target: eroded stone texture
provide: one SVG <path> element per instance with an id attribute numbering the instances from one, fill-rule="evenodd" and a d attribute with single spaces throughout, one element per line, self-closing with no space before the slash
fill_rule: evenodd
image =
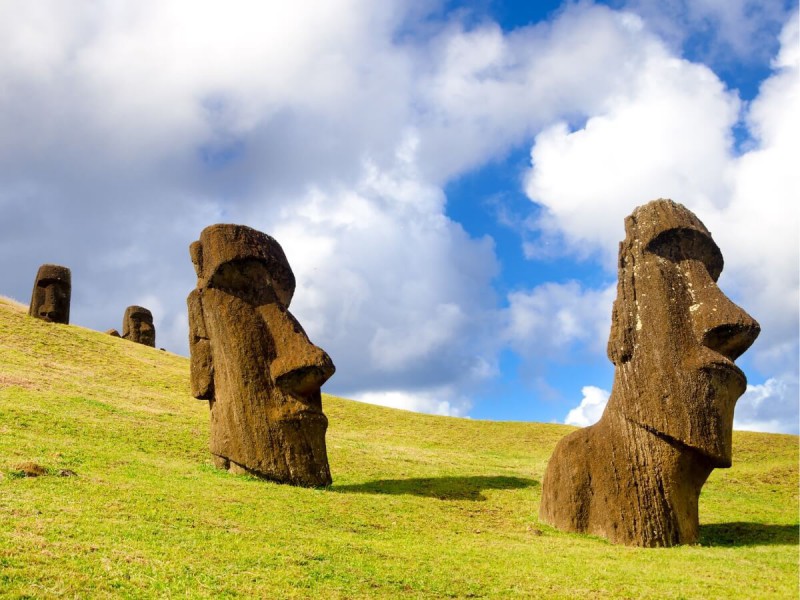
<path id="1" fill-rule="evenodd" d="M 128 307 L 125 312 L 123 322 L 123 330 L 121 338 L 152 347 L 155 347 L 156 332 L 153 322 L 153 317 L 151 311 L 140 306 L 133 305 Z"/>
<path id="2" fill-rule="evenodd" d="M 282 248 L 272 237 L 245 226 L 220 224 L 207 227 L 189 248 L 198 278 L 197 286 L 187 298 L 189 313 L 192 393 L 195 398 L 208 400 L 211 414 L 211 452 L 218 467 L 302 486 L 325 486 L 331 483 L 325 440 L 327 420 L 322 411 L 320 387 L 334 372 L 335 368 L 329 356 L 310 342 L 302 327 L 288 310 L 295 287 L 295 279 Z"/>
<path id="3" fill-rule="evenodd" d="M 33 289 L 29 311 L 29 315 L 50 322 L 68 324 L 69 320 L 71 293 L 71 273 L 69 268 L 51 264 L 44 264 L 38 270 Z"/>
<path id="4" fill-rule="evenodd" d="M 545 472 L 540 518 L 563 530 L 601 535 L 615 543 L 645 546 L 667 546 L 698 541 L 698 497 L 711 470 L 731 466 L 734 405 L 747 386 L 744 374 L 733 362 L 757 339 L 760 325 L 725 295 L 715 284 L 723 268 L 722 254 L 703 223 L 684 206 L 662 198 L 637 208 L 625 221 L 626 238 L 620 245 L 617 296 L 614 304 L 608 354 L 616 368 L 610 400 L 599 423 L 568 435 L 558 443 Z"/>
<path id="5" fill-rule="evenodd" d="M 109 329 L 105 333 L 113 337 L 121 337 L 119 331 L 113 328 Z"/>

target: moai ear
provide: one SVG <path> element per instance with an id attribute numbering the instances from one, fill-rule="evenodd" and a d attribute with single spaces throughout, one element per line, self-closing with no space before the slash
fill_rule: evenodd
<path id="1" fill-rule="evenodd" d="M 192 262 L 196 272 L 197 276 L 200 277 L 203 269 L 202 262 L 202 245 L 199 241 L 195 241 L 190 244 L 189 250 Z"/>
<path id="2" fill-rule="evenodd" d="M 617 297 L 614 302 L 612 310 L 612 323 L 607 348 L 607 354 L 612 363 L 618 366 L 627 362 L 631 359 L 634 347 L 635 325 L 637 317 L 637 309 L 635 299 L 634 276 L 634 258 L 627 239 L 619 245 Z"/>

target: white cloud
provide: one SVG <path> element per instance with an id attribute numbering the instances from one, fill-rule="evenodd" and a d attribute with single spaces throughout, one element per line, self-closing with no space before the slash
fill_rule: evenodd
<path id="1" fill-rule="evenodd" d="M 494 22 L 469 30 L 455 23 L 433 39 L 418 64 L 419 78 L 415 85 L 414 103 L 420 108 L 415 117 L 421 133 L 420 164 L 426 178 L 437 183 L 506 153 L 509 148 L 526 140 L 544 125 L 559 117 L 580 118 L 599 109 L 616 89 L 637 71 L 641 56 L 640 47 L 653 42 L 642 34 L 642 22 L 633 15 L 616 13 L 603 6 L 583 4 L 566 6 L 555 21 L 528 27 L 506 34 Z"/>
<path id="2" fill-rule="evenodd" d="M 581 389 L 583 397 L 580 403 L 577 407 L 570 410 L 565 419 L 564 424 L 573 425 L 580 427 L 586 427 L 594 424 L 599 420 L 603 413 L 610 394 L 608 391 L 594 386 L 586 386 Z"/>
<path id="3" fill-rule="evenodd" d="M 757 365 L 767 374 L 775 374 L 790 368 L 797 370 L 798 360 L 797 338 L 800 297 L 800 257 L 797 250 L 800 210 L 797 199 L 800 188 L 800 172 L 795 165 L 800 154 L 800 112 L 800 74 L 798 18 L 797 13 L 783 30 L 782 49 L 774 64 L 776 72 L 762 84 L 759 95 L 749 108 L 745 122 L 753 137 L 752 149 L 731 161 L 734 172 L 730 204 L 717 214 L 712 214 L 707 221 L 726 258 L 725 280 L 743 305 L 762 324 L 762 333 L 753 348 Z M 773 347 L 795 346 L 776 364 Z"/>
<path id="4" fill-rule="evenodd" d="M 669 197 L 687 205 L 707 224 L 727 259 L 720 286 L 762 323 L 762 334 L 747 356 L 767 378 L 786 371 L 796 378 L 798 367 L 798 223 L 800 176 L 795 163 L 800 153 L 798 104 L 799 100 L 797 13 L 781 34 L 783 48 L 774 63 L 775 73 L 763 83 L 758 98 L 746 109 L 743 122 L 753 139 L 749 149 L 737 157 L 732 146 L 732 127 L 737 124 L 738 101 L 707 68 L 674 58 L 656 44 L 648 47 L 643 70 L 612 100 L 607 110 L 589 118 L 584 127 L 572 131 L 561 122 L 540 132 L 531 151 L 532 163 L 526 189 L 531 199 L 545 209 L 538 225 L 545 239 L 560 236 L 566 252 L 581 256 L 600 253 L 609 271 L 614 268 L 618 241 L 624 236 L 623 219 L 636 206 L 657 197 Z"/>
<path id="5" fill-rule="evenodd" d="M 769 58 L 768 52 L 773 51 L 774 37 L 773 31 L 779 28 L 790 16 L 792 8 L 791 3 L 784 0 L 622 0 L 612 3 L 643 16 L 649 27 L 670 43 L 676 53 L 685 47 L 705 61 L 726 66 L 735 61 L 753 62 Z"/>
<path id="6" fill-rule="evenodd" d="M 362 177 L 355 186 L 334 190 L 312 189 L 304 198 L 285 210 L 273 223 L 270 231 L 283 245 L 299 281 L 292 308 L 312 338 L 330 353 L 339 370 L 330 385 L 352 397 L 365 388 L 378 395 L 383 388 L 394 393 L 410 380 L 426 388 L 447 385 L 465 387 L 494 374 L 486 365 L 492 363 L 495 346 L 489 341 L 495 303 L 490 284 L 497 268 L 491 240 L 469 238 L 461 227 L 442 215 L 444 196 L 438 187 L 423 183 L 417 173 L 414 146 L 406 141 L 398 149 L 392 169 L 380 170 L 373 164 L 365 164 Z"/>
<path id="7" fill-rule="evenodd" d="M 798 421 L 797 406 L 799 389 L 796 375 L 788 374 L 781 378 L 770 378 L 762 384 L 754 385 L 748 385 L 745 394 L 738 400 L 735 411 L 734 428 L 738 430 L 790 433 L 797 434 L 800 427 Z"/>
<path id="8" fill-rule="evenodd" d="M 351 0 L 281 3 L 150 0 L 134 3 L 5 0 L 0 7 L 0 265 L 8 293 L 26 300 L 38 264 L 55 261 L 73 268 L 73 322 L 101 330 L 118 325 L 125 307 L 143 298 L 157 308 L 158 346 L 186 353 L 185 298 L 196 282 L 186 249 L 206 224 L 241 221 L 274 235 L 284 247 L 299 281 L 293 309 L 314 340 L 330 352 L 339 369 L 329 386 L 349 394 L 408 394 L 407 405 L 461 413 L 475 384 L 497 375 L 497 350 L 506 343 L 527 356 L 537 356 L 536 345 L 560 352 L 588 347 L 595 356 L 606 344 L 610 307 L 608 291 L 553 284 L 511 294 L 507 314 L 499 316 L 492 281 L 499 267 L 491 239 L 474 239 L 447 216 L 444 186 L 455 176 L 497 158 L 546 128 L 536 145 L 549 174 L 540 172 L 543 189 L 553 185 L 561 200 L 539 199 L 551 209 L 550 232 L 593 249 L 616 247 L 624 214 L 632 207 L 609 180 L 629 182 L 629 195 L 638 197 L 648 175 L 632 167 L 656 146 L 661 148 L 649 167 L 652 172 L 681 149 L 675 188 L 706 196 L 710 206 L 727 207 L 719 192 L 747 170 L 755 183 L 775 163 L 770 154 L 731 169 L 730 178 L 716 176 L 728 165 L 726 138 L 738 105 L 707 69 L 673 58 L 635 16 L 586 3 L 570 5 L 554 20 L 509 33 L 488 22 L 476 27 L 427 19 L 432 4 Z M 560 166 L 555 148 L 572 144 L 575 160 L 592 158 L 567 133 L 588 117 L 595 117 L 583 138 L 599 135 L 591 151 L 612 151 L 631 163 L 592 171 Z M 778 145 L 781 86 L 773 86 L 775 100 L 753 105 L 750 113 L 758 153 Z M 664 120 L 671 128 L 647 128 L 650 117 L 674 100 L 685 114 Z M 796 274 L 763 282 L 764 297 L 783 297 Z M 782 275 L 793 265 L 776 241 L 770 248 Z M 559 174 L 588 182 L 590 194 L 559 182 Z M 638 129 L 664 139 L 628 147 Z M 692 144 L 673 141 L 683 131 L 696 137 Z M 670 192 L 659 188 L 632 203 Z M 778 66 L 792 63 L 787 50 Z"/>
<path id="9" fill-rule="evenodd" d="M 606 266 L 616 265 L 617 242 L 624 236 L 623 219 L 635 206 L 659 197 L 671 197 L 699 210 L 727 201 L 729 195 L 731 128 L 737 120 L 739 104 L 709 69 L 673 57 L 661 46 L 652 41 L 641 48 L 644 58 L 639 71 L 610 97 L 606 109 L 589 118 L 583 127 L 573 131 L 563 122 L 552 125 L 539 134 L 531 151 L 532 168 L 526 181 L 526 193 L 546 210 L 537 226 L 547 233 L 562 235 L 570 251 L 584 257 L 598 251 L 602 252 Z"/>
<path id="10" fill-rule="evenodd" d="M 507 311 L 504 338 L 521 353 L 530 357 L 563 357 L 581 347 L 596 355 L 604 355 L 611 324 L 611 308 L 616 291 L 616 284 L 599 290 L 585 289 L 576 280 L 564 284 L 546 283 L 527 291 L 514 292 L 508 295 L 509 306 Z"/>
<path id="11" fill-rule="evenodd" d="M 386 390 L 374 392 L 359 392 L 352 397 L 358 401 L 418 412 L 422 412 L 444 416 L 456 416 L 461 417 L 466 416 L 471 404 L 466 398 L 455 396 L 452 391 L 445 388 L 428 391 L 418 392 L 402 390 Z"/>

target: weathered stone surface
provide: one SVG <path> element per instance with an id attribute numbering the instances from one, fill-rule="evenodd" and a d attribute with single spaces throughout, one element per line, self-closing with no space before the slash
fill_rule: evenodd
<path id="1" fill-rule="evenodd" d="M 195 398 L 208 400 L 211 413 L 211 453 L 217 466 L 238 473 L 245 472 L 271 480 L 305 486 L 325 486 L 331 483 L 325 440 L 327 420 L 322 411 L 320 386 L 334 373 L 335 368 L 329 356 L 311 343 L 301 326 L 288 310 L 295 287 L 295 279 L 282 248 L 272 237 L 245 226 L 220 224 L 207 227 L 189 248 L 198 278 L 197 286 L 187 298 L 189 313 L 192 393 Z"/>
<path id="2" fill-rule="evenodd" d="M 540 519 L 563 530 L 601 535 L 615 543 L 645 546 L 667 546 L 698 541 L 698 497 L 711 470 L 731 466 L 734 404 L 746 389 L 746 377 L 733 362 L 757 339 L 760 325 L 725 295 L 715 284 L 723 268 L 722 254 L 703 223 L 683 205 L 661 199 L 637 208 L 625 221 L 626 238 L 620 245 L 617 296 L 614 304 L 608 354 L 615 366 L 613 389 L 605 411 L 598 424 L 574 432 L 559 442 L 550 460 L 544 477 Z"/>
<path id="3" fill-rule="evenodd" d="M 71 273 L 69 268 L 51 264 L 44 264 L 39 268 L 33 288 L 32 297 L 28 315 L 50 322 L 68 324 L 69 320 L 71 293 Z"/>
<path id="4" fill-rule="evenodd" d="M 119 331 L 113 328 L 109 329 L 105 333 L 112 336 L 113 337 L 121 337 Z"/>
<path id="5" fill-rule="evenodd" d="M 140 306 L 133 305 L 128 307 L 125 312 L 123 322 L 123 330 L 121 338 L 152 347 L 155 347 L 156 332 L 153 322 L 153 317 L 151 311 Z"/>

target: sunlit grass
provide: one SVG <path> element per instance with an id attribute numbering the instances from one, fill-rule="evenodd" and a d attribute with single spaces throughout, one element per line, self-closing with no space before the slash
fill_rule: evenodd
<path id="1" fill-rule="evenodd" d="M 329 423 L 328 446 L 334 485 L 326 490 L 299 489 L 221 472 L 211 466 L 207 451 L 208 408 L 188 394 L 187 359 L 79 327 L 44 323 L 26 316 L 26 307 L 0 299 L 0 596 L 17 597 L 527 597 L 727 598 L 798 597 L 798 437 L 738 432 L 734 434 L 734 468 L 714 471 L 701 496 L 701 545 L 669 549 L 639 549 L 614 546 L 599 538 L 561 533 L 540 523 L 537 516 L 543 470 L 556 441 L 573 428 L 558 425 L 490 422 L 416 414 L 324 396 Z M 20 464 L 40 464 L 46 474 L 24 478 Z"/>

